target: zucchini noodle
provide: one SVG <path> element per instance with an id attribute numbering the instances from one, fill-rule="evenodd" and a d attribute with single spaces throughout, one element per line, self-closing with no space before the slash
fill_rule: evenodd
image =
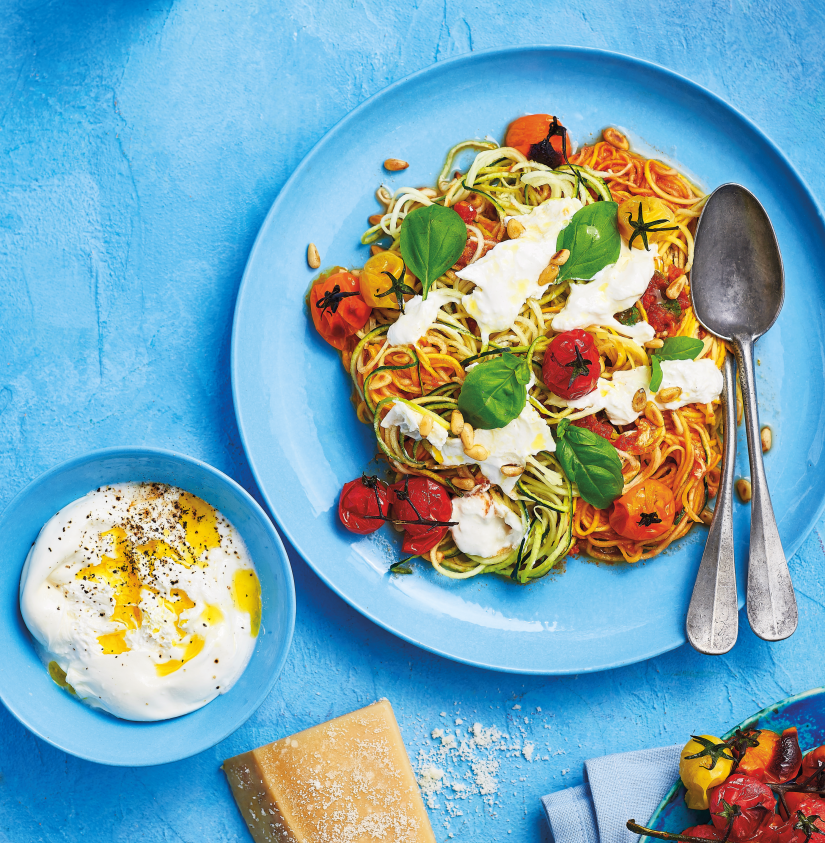
<path id="1" fill-rule="evenodd" d="M 451 292 L 435 323 L 414 346 L 389 346 L 386 333 L 400 311 L 377 307 L 342 356 L 352 378 L 358 419 L 374 427 L 379 454 L 400 478 L 407 474 L 429 477 L 459 496 L 472 479 L 476 489 L 490 486 L 476 465 L 445 465 L 426 439 L 417 440 L 401 434 L 398 427 L 383 428 L 380 423 L 398 397 L 449 422 L 465 377 L 465 367 L 481 354 L 507 348 L 532 353 L 531 366 L 536 380 L 529 392 L 529 402 L 552 427 L 564 418 L 575 421 L 593 413 L 554 406 L 542 381 L 542 357 L 554 334 L 549 323 L 568 301 L 569 283 L 548 287 L 540 299 L 528 299 L 511 328 L 492 334 L 485 346 L 477 326 L 460 301 L 475 285 L 458 277 L 455 271 L 474 262 L 506 237 L 506 218 L 527 213 L 550 198 L 577 197 L 582 203 L 650 196 L 662 200 L 673 213 L 675 230 L 664 232 L 654 245 L 656 271 L 666 274 L 671 266 L 684 271 L 688 290 L 695 226 L 705 198 L 701 191 L 670 167 L 601 140 L 569 156 L 569 163 L 554 169 L 526 158 L 520 151 L 485 141 L 464 141 L 451 149 L 434 188 L 379 189 L 376 196 L 386 205 L 379 221 L 365 232 L 361 241 L 378 250 L 400 251 L 400 230 L 405 218 L 413 209 L 435 203 L 450 207 L 464 201 L 476 210 L 462 257 L 429 288 Z M 718 488 L 722 455 L 722 415 L 718 399 L 707 405 L 690 404 L 673 411 L 653 411 L 640 417 L 637 426 L 616 427 L 615 433 L 640 432 L 629 452 L 621 452 L 625 493 L 651 477 L 670 487 L 676 502 L 677 519 L 667 534 L 645 542 L 623 538 L 608 525 L 608 510 L 599 510 L 582 500 L 554 455 L 546 451 L 529 458 L 511 499 L 494 486 L 489 489 L 494 500 L 520 517 L 525 535 L 520 546 L 488 560 L 459 552 L 450 533 L 426 557 L 439 573 L 457 580 L 495 572 L 522 584 L 545 575 L 570 552 L 581 551 L 598 560 L 634 562 L 652 557 L 689 532 Z M 602 377 L 610 379 L 615 372 L 649 364 L 647 351 L 635 341 L 604 327 L 589 327 L 601 359 Z M 702 339 L 701 355 L 722 368 L 726 344 L 701 329 L 690 307 L 685 307 L 669 334 Z M 465 172 L 454 169 L 456 160 L 469 150 L 476 154 Z M 408 276 L 415 293 L 421 293 L 421 282 Z M 643 319 L 648 318 L 640 301 L 637 305 Z"/>

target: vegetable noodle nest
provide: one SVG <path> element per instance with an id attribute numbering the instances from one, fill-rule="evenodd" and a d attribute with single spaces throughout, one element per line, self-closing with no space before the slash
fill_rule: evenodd
<path id="1" fill-rule="evenodd" d="M 574 152 L 564 127 L 547 115 L 532 115 L 513 122 L 504 145 L 470 139 L 451 148 L 434 186 L 376 191 L 384 210 L 361 238 L 374 254 L 365 269 L 348 270 L 355 280 L 350 302 L 360 302 L 354 290 L 373 308 L 361 327 L 333 340 L 352 379 L 357 417 L 374 428 L 378 452 L 398 481 L 421 476 L 439 485 L 456 501 L 479 493 L 507 523 L 521 524 L 519 544 L 488 558 L 459 550 L 453 529 L 444 528 L 438 543 L 422 554 L 438 572 L 456 580 L 493 572 L 523 584 L 546 574 L 568 554 L 580 552 L 598 560 L 635 562 L 654 557 L 701 522 L 709 523 L 708 500 L 717 494 L 722 456 L 722 413 L 719 392 L 704 404 L 664 400 L 675 390 L 655 390 L 653 381 L 688 366 L 710 372 L 708 364 L 663 362 L 669 360 L 711 361 L 719 379 L 727 350 L 724 342 L 700 328 L 688 298 L 696 224 L 706 196 L 674 168 L 631 151 L 626 137 L 614 128 L 604 129 L 601 139 Z M 536 209 L 553 200 L 567 200 L 571 209 L 616 202 L 623 259 L 653 260 L 654 276 L 636 302 L 602 324 L 565 332 L 550 326 L 590 276 L 551 281 L 525 300 L 506 329 L 483 331 L 477 314 L 466 309 L 477 284 L 461 275 L 525 229 Z M 520 464 L 500 468 L 505 478 L 517 473 L 510 493 L 489 479 L 467 454 L 455 465 L 425 435 L 425 424 L 407 434 L 402 424 L 381 425 L 396 407 L 452 434 L 464 384 L 493 361 L 517 361 L 529 379 L 522 419 L 539 419 L 551 429 L 556 447 L 529 454 Z M 456 210 L 466 225 L 466 242 L 458 259 L 430 283 L 428 291 L 402 258 L 404 221 L 417 210 L 435 205 Z M 550 354 L 563 373 L 599 382 L 593 395 L 630 376 L 649 377 L 633 395 L 634 421 L 610 422 L 603 405 L 569 406 L 589 399 L 561 399 L 544 381 Z M 392 345 L 387 337 L 400 316 L 402 299 L 409 314 L 423 292 L 439 306 L 435 320 L 415 342 Z M 599 471 L 618 455 L 621 473 L 608 505 L 589 488 L 598 482 Z M 571 477 L 570 454 L 580 457 L 593 442 L 604 454 L 593 471 L 579 462 Z M 563 279 L 565 267 L 560 249 L 548 265 L 554 278 Z M 386 291 L 368 290 L 367 277 L 385 279 Z M 474 155 L 466 172 L 455 168 L 458 158 Z M 567 363 L 555 360 L 567 335 Z M 338 266 L 315 281 L 321 283 L 344 270 Z M 645 341 L 646 322 L 656 335 Z"/>

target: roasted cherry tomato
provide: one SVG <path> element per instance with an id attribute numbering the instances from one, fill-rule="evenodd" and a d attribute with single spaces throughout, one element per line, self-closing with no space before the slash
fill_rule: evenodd
<path id="1" fill-rule="evenodd" d="M 685 798 L 688 807 L 695 810 L 704 810 L 708 808 L 709 790 L 725 781 L 732 769 L 734 759 L 726 743 L 713 735 L 692 736 L 680 753 L 679 774 L 687 792 Z"/>
<path id="2" fill-rule="evenodd" d="M 398 252 L 390 251 L 383 251 L 371 257 L 366 263 L 361 273 L 360 280 L 361 295 L 366 303 L 373 308 L 399 309 L 397 297 L 391 288 L 393 283 L 387 272 L 402 283 L 409 287 L 415 282 L 415 278 L 405 269 L 404 262 Z M 413 293 L 407 293 L 403 295 L 404 300 L 408 300 L 412 297 Z"/>
<path id="3" fill-rule="evenodd" d="M 738 772 L 764 782 L 777 783 L 785 783 L 796 777 L 802 764 L 802 754 L 799 746 L 796 726 L 783 731 L 782 735 L 770 730 L 752 730 L 744 734 L 746 741 L 738 765 Z"/>
<path id="4" fill-rule="evenodd" d="M 600 418 L 598 414 L 593 414 L 572 422 L 573 425 L 579 427 L 589 430 L 612 443 L 617 438 L 617 432 L 610 423 Z"/>
<path id="5" fill-rule="evenodd" d="M 681 832 L 683 835 L 690 836 L 701 839 L 705 839 L 713 841 L 721 841 L 723 837 L 723 833 L 711 825 L 700 825 L 688 828 Z"/>
<path id="6" fill-rule="evenodd" d="M 641 301 L 646 313 L 648 323 L 653 327 L 657 334 L 666 334 L 673 335 L 682 318 L 685 311 L 690 305 L 690 300 L 687 292 L 684 287 L 675 301 L 665 297 L 664 292 L 671 282 L 684 273 L 680 270 L 673 271 L 671 266 L 667 276 L 659 272 L 655 272 Z"/>
<path id="7" fill-rule="evenodd" d="M 316 328 L 323 338 L 337 349 L 342 350 L 346 347 L 348 339 L 365 325 L 370 317 L 371 309 L 361 297 L 358 279 L 350 273 L 342 270 L 320 281 L 311 288 L 309 296 L 309 304 L 312 318 Z"/>
<path id="8" fill-rule="evenodd" d="M 797 811 L 802 811 L 806 816 L 814 814 L 818 814 L 822 818 L 825 825 L 825 800 L 815 794 L 790 791 L 785 794 L 785 801 L 790 812 L 790 816 L 793 817 Z"/>
<path id="9" fill-rule="evenodd" d="M 756 839 L 762 843 L 810 843 L 825 843 L 825 800 L 813 794 L 789 792 L 784 795 L 791 814 L 781 826 L 764 820 L 759 832 L 763 831 L 766 825 L 773 827 L 775 835 L 772 839 L 767 834 L 757 835 Z"/>
<path id="10" fill-rule="evenodd" d="M 536 159 L 547 158 L 541 161 L 554 168 L 564 164 L 562 137 L 561 133 L 547 137 L 554 120 L 553 116 L 546 114 L 535 114 L 521 117 L 512 122 L 508 128 L 505 140 L 505 146 L 511 147 L 517 150 L 527 157 Z M 537 152 L 532 148 L 545 142 L 543 151 L 544 155 L 536 156 L 530 154 Z M 560 125 L 561 130 L 567 132 Z M 570 150 L 568 141 L 568 154 Z"/>
<path id="11" fill-rule="evenodd" d="M 601 373 L 600 358 L 591 335 L 580 329 L 562 332 L 552 339 L 545 352 L 542 371 L 543 380 L 546 386 L 559 397 L 570 400 L 580 398 L 593 391 Z"/>
<path id="12" fill-rule="evenodd" d="M 767 815 L 773 813 L 776 799 L 767 785 L 752 778 L 737 773 L 731 776 L 723 783 L 712 789 L 710 793 L 709 806 L 713 825 L 724 832 L 729 832 L 728 839 L 736 841 L 748 840 L 757 830 Z"/>
<path id="13" fill-rule="evenodd" d="M 435 525 L 407 523 L 402 525 L 405 531 L 405 538 L 401 548 L 404 553 L 420 555 L 427 553 L 440 542 L 446 534 L 448 526 L 442 522 L 448 522 L 452 514 L 452 504 L 451 499 L 445 488 L 431 479 L 424 477 L 406 475 L 403 480 L 389 486 L 393 521 L 408 521 L 441 522 Z"/>
<path id="14" fill-rule="evenodd" d="M 612 504 L 609 519 L 610 526 L 621 536 L 635 541 L 655 539 L 667 532 L 672 527 L 675 516 L 675 503 L 672 491 L 663 483 L 654 479 L 649 479 L 632 489 Z"/>
<path id="15" fill-rule="evenodd" d="M 459 215 L 465 223 L 473 223 L 477 217 L 477 212 L 475 208 L 466 201 L 460 201 L 451 207 L 459 214 Z"/>
<path id="16" fill-rule="evenodd" d="M 343 487 L 339 501 L 338 511 L 340 520 L 347 529 L 357 534 L 367 534 L 377 531 L 385 522 L 376 516 L 389 517 L 390 502 L 387 484 L 376 478 L 365 476 L 349 482 Z"/>
<path id="17" fill-rule="evenodd" d="M 644 231 L 648 244 L 656 244 L 674 233 L 666 229 L 674 226 L 674 213 L 662 200 L 656 197 L 646 197 L 631 197 L 621 202 L 618 209 L 618 224 L 621 235 L 633 248 L 644 250 L 645 246 L 641 231 Z M 641 208 L 641 222 L 639 218 Z"/>
<path id="18" fill-rule="evenodd" d="M 816 772 L 825 770 L 825 746 L 819 746 L 805 755 L 803 759 L 801 768 L 803 777 L 807 778 Z"/>

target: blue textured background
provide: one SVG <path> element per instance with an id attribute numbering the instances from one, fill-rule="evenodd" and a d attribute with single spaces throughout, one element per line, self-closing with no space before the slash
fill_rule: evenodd
<path id="1" fill-rule="evenodd" d="M 42 470 L 87 449 L 116 444 L 149 444 L 172 448 L 205 459 L 256 492 L 238 437 L 230 397 L 228 355 L 234 296 L 258 226 L 289 172 L 322 134 L 354 106 L 392 81 L 448 56 L 507 44 L 556 43 L 604 47 L 664 64 L 706 86 L 748 114 L 785 150 L 821 198 L 825 184 L 820 152 L 825 100 L 822 2 L 568 0 L 563 3 L 431 2 L 392 4 L 375 0 L 221 3 L 192 0 L 5 0 L 0 15 L 0 506 Z M 825 524 L 820 525 L 791 563 L 800 603 L 800 630 L 787 642 L 768 646 L 743 627 L 734 652 L 715 661 L 685 648 L 636 666 L 591 676 L 556 678 L 509 677 L 446 662 L 397 640 L 363 619 L 333 594 L 293 555 L 299 609 L 295 639 L 286 669 L 271 696 L 248 724 L 211 752 L 162 768 L 110 769 L 78 761 L 38 741 L 0 709 L 0 837 L 10 841 L 248 841 L 218 766 L 223 758 L 387 695 L 394 704 L 411 755 L 427 745 L 430 730 L 446 725 L 441 712 L 502 730 L 515 750 L 500 754 L 499 791 L 490 806 L 477 797 L 448 812 L 443 797 L 431 813 L 438 840 L 546 840 L 538 796 L 581 780 L 581 761 L 593 755 L 680 741 L 691 730 L 719 731 L 774 700 L 821 683 Z M 532 764 L 517 752 L 524 739 L 537 745 Z"/>

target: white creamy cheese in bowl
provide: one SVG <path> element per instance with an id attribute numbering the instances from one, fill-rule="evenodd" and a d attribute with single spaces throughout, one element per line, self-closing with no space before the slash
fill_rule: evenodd
<path id="1" fill-rule="evenodd" d="M 255 648 L 261 620 L 261 593 L 258 575 L 241 536 L 223 516 L 203 500 L 178 488 L 158 483 L 121 483 L 102 487 L 64 507 L 44 525 L 26 560 L 20 584 L 20 611 L 52 679 L 83 702 L 124 719 L 144 721 L 164 720 L 192 712 L 231 688 L 243 672 Z"/>

